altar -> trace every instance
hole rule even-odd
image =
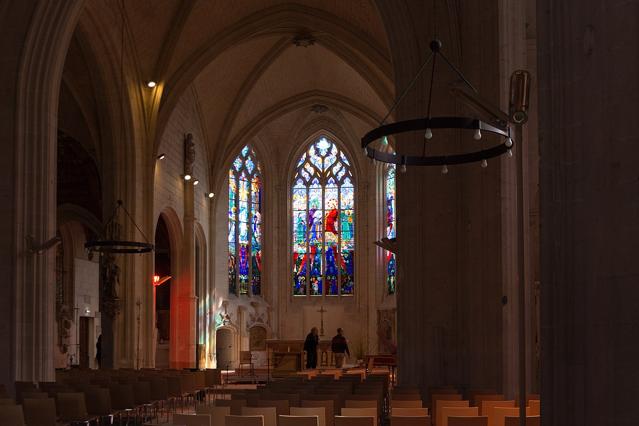
[[[304,340],[289,340],[269,339],[266,341],[268,361],[275,375],[292,375],[303,369],[306,363],[306,356],[303,349],[304,344]],[[318,350],[318,367],[329,367],[334,365],[331,349],[331,344],[330,340],[320,340]]]

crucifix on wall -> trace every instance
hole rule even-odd
[[[320,310],[316,311],[320,313],[320,336],[324,336],[324,323],[323,314],[327,311],[321,306]]]

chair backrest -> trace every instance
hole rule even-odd
[[[208,414],[173,414],[173,424],[177,425],[192,426],[212,426],[211,420],[211,416]]]
[[[87,417],[88,413],[85,401],[85,397],[84,393],[58,393],[56,398],[57,406],[57,413],[62,421],[68,421],[79,420]]]
[[[199,405],[196,409],[196,414],[208,414],[211,418],[211,422],[212,426],[224,426],[225,416],[231,415],[231,408],[229,407]]]
[[[156,377],[152,377],[149,379],[150,387],[150,397],[152,401],[158,401],[167,400],[169,397],[169,387],[167,378],[158,376]]]
[[[25,426],[25,424],[22,406],[16,405],[0,405],[0,424],[4,426]]]
[[[281,415],[278,417],[279,421],[279,426],[318,426],[319,424],[318,416],[309,416]]]
[[[374,421],[373,424],[376,426],[378,423],[378,411],[376,407],[372,408],[341,408],[341,416],[358,417],[366,417],[368,416],[373,417]]]
[[[505,400],[504,395],[502,394],[475,394],[471,400],[471,405],[474,406],[480,407],[480,412],[481,410],[482,402],[488,400],[488,401],[493,400],[501,401]]]
[[[241,407],[241,415],[246,416],[255,416],[259,415],[263,416],[264,420],[264,426],[277,426],[277,420],[278,416],[276,407],[271,407],[262,406],[258,407]]]
[[[393,399],[391,402],[391,407],[396,408],[421,408],[423,405],[422,400],[397,400]]]
[[[0,405],[16,405],[15,401],[11,398],[0,398]]]
[[[57,417],[55,401],[53,398],[39,399],[33,399],[25,398],[23,402],[23,410],[25,422],[28,426],[56,426],[56,421]]]
[[[111,398],[109,389],[98,387],[88,387],[85,391],[85,399],[87,412],[92,415],[100,415],[104,416],[110,414],[112,410],[111,403]]]
[[[540,416],[538,415],[535,415],[531,416],[526,416],[526,426],[540,426],[541,422],[540,421]],[[506,416],[505,419],[505,426],[519,426],[520,424],[518,415],[517,417],[511,416]]]
[[[225,426],[264,426],[264,420],[263,416],[247,416],[235,415],[225,416]]]
[[[211,426],[211,416],[208,414],[173,414],[173,425],[194,426]]]
[[[479,411],[478,407],[460,407],[442,406],[438,415],[442,421],[436,426],[448,426],[448,416],[464,417],[475,416],[479,416]]]
[[[369,416],[362,416],[358,417],[354,416],[334,416],[334,422],[335,426],[376,426],[374,423],[374,418]]]
[[[422,398],[420,393],[418,392],[410,392],[412,393],[407,392],[401,393],[393,392],[392,395],[392,399],[395,400],[421,400]]]
[[[488,422],[487,416],[448,416],[448,426],[487,426]]]
[[[509,400],[507,401],[482,401],[482,405],[480,414],[488,417],[488,422],[489,426],[493,425],[494,413],[494,409],[498,407],[502,407],[513,408],[515,407],[515,400]]]
[[[290,406],[288,400],[277,400],[261,399],[256,402],[258,407],[276,407],[276,415],[290,415]]]
[[[132,384],[112,384],[110,387],[110,394],[111,398],[112,408],[120,410],[125,409],[130,409],[135,407],[135,398]]]
[[[50,398],[49,394],[45,392],[39,392],[35,391],[33,392],[23,392],[21,395],[22,399],[46,399]]]
[[[428,416],[391,416],[390,426],[431,426],[431,418]]]
[[[541,408],[540,404],[540,400],[530,400],[528,403],[529,410],[531,416],[539,416],[540,414],[540,408]]]
[[[378,409],[379,405],[379,401],[377,400],[358,400],[346,399],[344,404],[346,408],[374,408]]]
[[[392,416],[405,417],[415,416],[416,417],[421,417],[428,416],[428,408],[397,408],[393,407],[391,411]]]
[[[147,404],[151,402],[151,384],[147,381],[137,381],[139,382],[133,383],[134,397],[135,404],[138,405]]]
[[[491,425],[498,426],[505,426],[505,418],[509,416],[514,417],[519,417],[519,407],[494,407],[489,410],[488,419],[489,426]],[[529,410],[527,407],[527,416]]]
[[[324,416],[326,426],[334,426],[334,400],[302,400],[301,403],[302,407],[321,407],[325,409],[325,418]]]
[[[435,405],[432,408],[436,426],[442,426],[441,408],[446,407],[469,407],[469,401],[465,400],[464,401],[458,400],[449,400],[441,399],[435,401]]]
[[[326,407],[290,407],[291,416],[305,417],[309,417],[318,416],[318,426],[326,426]]]
[[[230,407],[231,415],[237,416],[241,415],[241,408],[248,405],[246,399],[225,400],[221,400],[217,399],[215,401],[215,405],[221,407]]]

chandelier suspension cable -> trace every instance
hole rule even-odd
[[[130,213],[128,211],[121,201],[119,201],[119,206],[117,207],[121,207],[140,234],[143,236],[144,240],[148,243],[149,240],[145,234],[137,224]]]

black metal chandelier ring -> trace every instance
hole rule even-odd
[[[150,243],[133,241],[111,240],[102,240],[98,241],[90,241],[85,244],[85,248],[92,252],[109,253],[132,254],[139,254],[151,252],[154,248],[154,245]]]
[[[513,144],[509,128],[503,129],[477,119],[465,117],[434,117],[430,118],[422,118],[403,121],[383,125],[372,130],[362,137],[361,142],[367,156],[375,160],[398,165],[439,166],[471,163],[499,156],[507,152],[512,148]],[[427,129],[458,129],[477,130],[497,135],[504,139],[502,143],[483,150],[459,154],[432,156],[421,156],[401,155],[380,151],[368,145],[381,138],[413,131],[427,131]]]

